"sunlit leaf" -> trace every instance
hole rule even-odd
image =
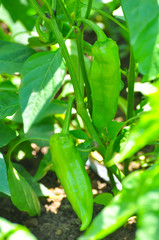
[[[7,173],[6,165],[2,154],[0,152],[0,192],[1,192],[9,196],[10,196],[10,191],[8,186]]]
[[[37,214],[39,215],[40,213],[40,204],[37,197],[35,193],[31,187],[28,183],[18,172],[12,165],[12,164],[9,160],[8,171],[8,182],[11,195],[11,199],[13,203],[18,209],[22,211],[26,211],[30,216],[33,216]]]
[[[34,50],[30,48],[17,43],[9,42],[2,40],[0,40],[0,73],[4,73],[13,74],[16,72],[21,72],[22,67],[27,58],[36,52]]]
[[[129,158],[139,150],[146,145],[151,142],[158,139],[159,137],[159,87],[156,92],[152,94],[149,95],[149,101],[151,108],[149,111],[144,113],[131,131],[127,141],[119,155],[117,155],[113,158],[107,163],[109,167],[115,163],[120,162],[127,158]]]
[[[19,239],[28,240],[37,240],[35,236],[33,236],[29,230],[25,227],[21,225],[9,222],[9,221],[3,218],[0,218],[0,239],[15,240],[21,240]]]
[[[145,80],[155,79],[155,78],[159,77],[159,60],[158,62],[159,56],[159,23],[158,25],[159,17],[159,4],[158,0],[134,0],[136,1],[128,0],[121,0],[121,3],[128,26],[130,34],[130,42],[133,48],[134,55],[136,60],[139,64],[138,67],[142,74],[145,75]]]
[[[20,89],[20,100],[22,112],[23,121],[24,125],[24,131],[27,132],[31,126],[38,118],[40,114],[49,104],[51,100],[62,84],[63,77],[65,72],[65,68],[63,63],[61,54],[59,50],[53,52],[42,52],[35,54],[26,61],[23,67],[22,75],[23,77],[22,81],[22,85]]]
[[[0,137],[1,135],[0,140],[0,147],[2,147],[6,145],[12,140],[16,137],[16,132],[13,130],[8,126],[0,120]]]

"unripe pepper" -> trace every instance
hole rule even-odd
[[[50,139],[50,147],[52,158],[54,168],[57,175],[64,189],[68,199],[77,215],[82,223],[80,230],[85,230],[90,223],[92,218],[93,206],[93,199],[91,183],[87,173],[85,169],[83,160],[79,152],[74,145],[74,141],[72,136],[68,134],[66,135],[62,133],[58,133],[53,135]]]
[[[84,162],[78,150],[75,146],[73,136],[69,132],[69,126],[71,115],[71,111],[74,97],[70,97],[66,113],[64,125],[61,133],[54,134],[50,139],[50,150],[51,152],[53,165],[56,173],[64,189],[68,199],[77,215],[82,223],[80,230],[82,231],[86,229],[90,223],[92,218],[93,208],[93,197],[91,184],[87,173],[85,169]]]
[[[120,63],[118,47],[115,41],[106,37],[105,33],[94,23],[88,19],[78,18],[79,22],[83,22],[87,24],[94,30],[97,35],[97,40],[92,48],[92,53],[93,59],[91,68],[89,81],[91,90],[92,106],[92,121],[96,129],[101,129],[107,126],[107,123],[112,120],[115,115],[117,109],[119,93],[120,93],[121,76],[120,69]]]
[[[120,69],[120,63],[118,47],[115,41],[109,38],[104,42],[97,42],[93,45],[92,50],[92,54],[94,58],[92,63],[90,77],[90,82],[92,101],[93,106],[92,115],[92,120],[94,125],[97,129],[101,129],[106,127],[107,123],[113,119],[117,111],[118,99],[120,91],[121,78]]]

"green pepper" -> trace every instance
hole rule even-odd
[[[97,42],[93,45],[92,50],[92,54],[94,58],[92,63],[90,77],[90,82],[92,101],[93,108],[92,113],[92,120],[94,125],[97,129],[101,129],[106,127],[107,123],[113,119],[117,111],[118,99],[120,91],[121,76],[120,71],[120,63],[118,47],[115,41],[108,39],[104,42]]]
[[[79,152],[74,143],[73,136],[69,133],[68,128],[68,124],[70,120],[71,110],[71,99],[68,105],[64,125],[61,133],[54,134],[50,139],[50,150],[51,152],[53,165],[56,173],[64,189],[68,199],[77,215],[82,223],[80,230],[82,231],[86,229],[90,223],[92,218],[93,208],[93,197],[91,184],[87,173],[85,169],[84,162]]]
[[[90,223],[92,218],[93,206],[93,199],[91,183],[87,173],[85,169],[83,160],[79,152],[76,148],[74,144],[73,137],[69,134],[66,135],[62,133],[58,133],[53,135],[50,139],[50,148],[52,156],[53,165],[56,173],[64,189],[68,199],[77,215],[82,222],[80,230],[85,230]]]
[[[79,22],[83,22],[87,24],[96,32],[97,36],[97,40],[92,48],[92,53],[93,59],[91,68],[89,81],[91,90],[92,106],[92,121],[96,129],[101,129],[107,126],[107,123],[111,121],[115,115],[116,111],[117,111],[118,99],[120,91],[121,78],[120,67],[120,61],[118,47],[115,41],[106,37],[105,33],[94,23],[87,19],[79,18]]]

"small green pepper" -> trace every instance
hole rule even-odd
[[[69,134],[66,135],[62,133],[58,133],[53,135],[50,139],[50,148],[52,156],[53,165],[56,173],[64,189],[68,199],[77,215],[81,219],[82,223],[80,230],[82,231],[86,229],[90,223],[92,218],[93,206],[93,199],[91,183],[87,173],[85,169],[83,160],[79,152],[75,147],[73,137]]]
[[[113,119],[117,111],[118,99],[120,91],[121,76],[120,71],[120,62],[118,48],[117,44],[112,39],[108,39],[104,42],[97,42],[93,45],[92,50],[92,54],[94,58],[92,63],[90,77],[90,82],[92,101],[93,107],[92,116],[92,120],[94,125],[97,129],[101,129],[106,127],[107,123]]]
[[[92,106],[92,121],[95,127],[99,130],[107,126],[107,123],[111,121],[115,115],[116,111],[117,111],[118,99],[120,91],[121,78],[120,67],[120,63],[118,47],[115,41],[106,37],[105,33],[94,23],[87,19],[79,18],[79,23],[83,22],[87,24],[96,32],[97,36],[97,40],[92,48],[92,53],[93,59],[91,68],[89,81],[91,90]]]
[[[73,136],[69,132],[69,124],[70,122],[72,105],[75,97],[70,97],[67,109],[64,123],[63,128],[61,133],[54,134],[50,139],[50,150],[51,152],[53,165],[56,173],[64,189],[68,199],[77,215],[82,223],[80,230],[82,231],[86,229],[90,223],[92,218],[93,208],[93,197],[91,184],[87,173],[85,169],[84,162],[78,150],[75,146]]]

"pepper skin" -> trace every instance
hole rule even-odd
[[[97,41],[92,48],[92,54],[94,58],[92,63],[90,75],[90,83],[92,100],[93,106],[92,117],[92,121],[94,125],[97,129],[101,129],[106,127],[107,123],[112,120],[116,113],[118,101],[120,90],[121,79],[120,68],[120,62],[118,48],[116,42],[108,38],[105,42],[101,42]]]
[[[55,168],[55,171],[64,189],[68,199],[77,215],[82,223],[80,230],[82,231],[86,229],[90,223],[92,218],[93,208],[93,198],[92,189],[91,185],[90,180],[85,169],[83,160],[80,154],[74,145],[74,141],[72,136],[68,134],[58,133],[51,136],[50,141],[50,147],[52,158],[53,164]]]

